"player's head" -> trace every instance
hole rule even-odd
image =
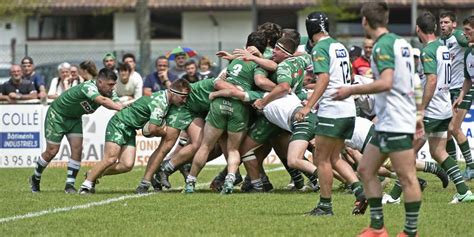
[[[281,37],[277,42],[274,49],[273,48],[272,59],[274,62],[279,63],[283,61],[288,57],[292,57],[298,45],[295,43],[293,39],[285,37]]]
[[[469,43],[474,43],[474,15],[471,16],[467,17],[463,22],[463,28],[464,34],[466,37]]]
[[[191,91],[191,87],[190,84],[187,80],[183,79],[178,79],[171,84],[169,91],[171,95],[171,103],[178,106],[183,104],[185,103],[188,96]]]
[[[389,18],[389,9],[387,3],[383,2],[371,2],[364,4],[361,9],[362,23],[363,28],[366,32],[371,29],[374,30],[378,28],[383,28],[387,27]]]
[[[250,34],[249,35],[247,39],[246,48],[252,46],[256,47],[262,54],[264,53],[266,46],[266,39],[264,33],[262,32],[256,31],[258,32],[253,32]]]
[[[429,35],[434,34],[437,28],[436,21],[436,17],[430,12],[423,12],[416,20],[416,32],[421,43],[425,39],[424,35]]]
[[[306,28],[308,36],[311,41],[313,41],[313,35],[323,32],[323,33],[328,34],[329,30],[329,20],[325,13],[321,12],[313,12],[308,15],[306,19]]]
[[[443,36],[447,36],[451,35],[453,31],[457,26],[456,19],[456,15],[451,11],[446,11],[441,13],[439,18],[440,24],[441,33]]]
[[[107,97],[112,97],[113,91],[117,80],[117,76],[113,70],[106,68],[104,68],[99,71],[96,83],[97,86],[100,94]]]
[[[79,74],[82,77],[86,80],[90,80],[96,77],[97,77],[98,73],[97,68],[94,62],[90,60],[86,60],[86,61],[81,62],[79,66],[80,67]]]
[[[300,35],[298,31],[294,29],[288,28],[286,28],[282,30],[282,37],[291,38],[298,46],[300,43]]]
[[[266,44],[271,47],[274,48],[277,40],[282,37],[282,30],[281,26],[275,23],[270,22],[266,22],[261,25],[258,26],[257,31],[264,33],[266,40]]]

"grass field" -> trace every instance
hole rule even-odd
[[[310,193],[292,192],[285,190],[289,177],[285,171],[276,166],[267,167],[269,176],[276,189],[273,193],[249,194],[237,193],[226,196],[212,193],[208,187],[210,181],[222,166],[209,166],[200,174],[197,193],[190,195],[179,193],[184,181],[179,173],[172,176],[171,181],[175,188],[169,191],[140,196],[133,193],[143,173],[143,168],[137,167],[130,173],[102,178],[95,195],[68,195],[63,192],[66,170],[61,168],[50,168],[45,171],[42,182],[42,192],[38,194],[31,194],[27,180],[32,173],[32,169],[0,169],[0,236],[29,236],[33,235],[52,236],[218,236],[354,236],[369,223],[369,213],[363,216],[351,216],[353,196],[338,190],[335,181],[333,201],[335,217],[307,217],[302,214],[313,208],[319,198],[319,193]],[[474,236],[472,225],[474,221],[474,203],[452,205],[448,204],[455,192],[452,182],[445,191],[435,176],[421,174],[428,182],[428,186],[424,192],[419,231],[420,236]],[[393,205],[384,207],[386,226],[392,237],[403,229],[404,212],[403,205]],[[82,183],[86,168],[81,171],[76,187]],[[473,181],[467,185],[474,186]]]

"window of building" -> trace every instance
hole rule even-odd
[[[152,12],[150,17],[151,25],[151,39],[182,39],[182,14],[179,12]]]
[[[283,28],[288,28],[297,29],[297,21],[298,17],[296,11],[292,10],[259,10],[258,13],[258,23],[256,24],[260,25],[266,22],[271,22],[275,23],[279,25]]]
[[[109,39],[113,39],[113,15],[81,15],[79,16],[40,16],[38,17],[34,16],[28,17],[27,24],[27,36],[28,40],[68,40]]]

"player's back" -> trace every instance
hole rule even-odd
[[[254,72],[258,65],[251,61],[246,61],[235,59],[227,66],[227,81],[235,85],[242,87],[246,91],[251,91],[254,85],[255,85],[254,80]]]
[[[376,124],[376,130],[384,132],[408,133],[413,134],[415,130],[416,110],[414,94],[414,77],[415,69],[413,51],[411,45],[404,39],[392,33],[386,33],[378,38],[374,45],[371,66],[376,80],[380,80],[380,73],[387,69],[393,69],[392,88],[389,90],[375,95],[375,111],[378,121]]]

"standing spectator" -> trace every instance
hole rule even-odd
[[[176,75],[172,74],[169,69],[169,64],[168,59],[164,56],[159,56],[155,62],[156,72],[153,72],[147,76],[144,82],[143,87],[143,96],[151,96],[152,93],[169,87],[174,80],[178,79]]]
[[[186,72],[185,68],[186,58],[187,57],[185,53],[183,52],[184,53],[179,53],[175,54],[175,66],[174,66],[169,69],[170,73],[174,75],[178,78],[181,78]]]
[[[103,61],[104,67],[112,70],[117,73],[116,64],[116,58],[114,54],[112,53],[106,53],[104,56]]]
[[[23,79],[28,80],[34,83],[35,90],[39,93],[38,94],[39,99],[45,98],[47,96],[45,86],[45,82],[43,76],[35,72],[35,68],[34,63],[32,58],[28,56],[25,56],[21,61],[21,65],[23,77]]]
[[[48,92],[48,98],[51,99],[56,99],[61,94],[65,91],[69,89],[69,88],[78,84],[78,82],[74,82],[72,79],[70,71],[71,70],[71,66],[69,63],[65,62],[61,63],[58,67],[58,72],[59,76],[52,79]]]
[[[211,62],[208,57],[202,57],[199,61],[199,72],[201,79],[202,80],[210,78],[214,78],[217,76],[210,70],[211,68]]]
[[[81,62],[79,66],[80,67],[79,74],[84,80],[85,81],[87,81],[92,80],[96,78],[98,74],[97,68],[94,62],[90,60],[86,60],[86,61]]]
[[[14,103],[18,100],[25,100],[34,99],[38,98],[37,92],[32,81],[22,79],[22,68],[18,65],[11,65],[10,72],[11,78],[0,86],[1,95],[0,96],[0,100],[5,100],[10,103]]]
[[[120,99],[121,102],[124,102],[138,99],[138,98],[142,97],[143,81],[139,78],[135,77],[131,77],[132,68],[127,62],[123,64],[119,64],[118,70],[119,72],[119,79],[116,84],[115,90]]]
[[[370,63],[370,58],[372,54],[372,50],[374,42],[372,39],[366,38],[364,40],[363,46],[363,50],[364,54],[356,58],[352,63],[352,71],[354,75],[359,75],[370,78],[373,78],[373,76]]]
[[[197,82],[197,81],[201,80],[200,74],[197,71],[197,67],[196,63],[192,60],[189,60],[189,61],[185,63],[185,67],[186,73],[187,74],[183,75],[181,79],[184,79],[191,83]]]
[[[79,75],[78,70],[79,72],[79,67],[76,65],[71,65],[70,71],[72,83],[75,85],[79,84],[84,82],[84,79]]]

